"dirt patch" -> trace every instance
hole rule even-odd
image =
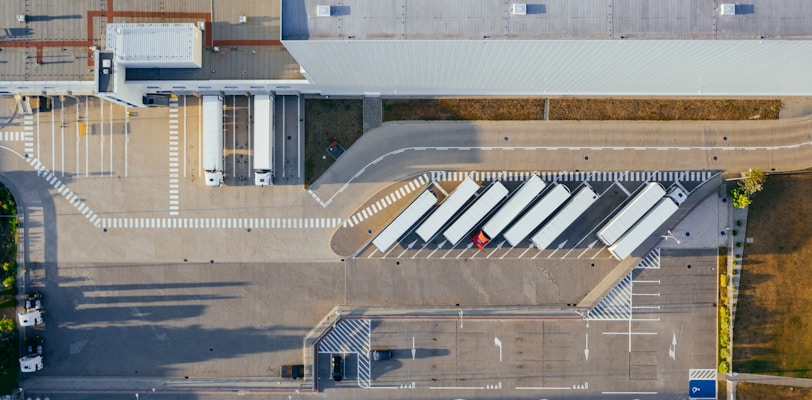
[[[771,385],[742,382],[737,385],[736,390],[737,400],[762,400],[783,399],[787,400],[798,399],[808,399],[812,398],[812,389],[808,388]],[[727,397],[716,397],[722,399]]]
[[[406,100],[396,99],[383,99],[383,121],[410,120],[543,120],[545,99],[533,98],[529,99],[410,99]]]
[[[809,317],[812,307],[812,276],[809,272],[809,261],[812,257],[812,225],[809,221],[812,211],[812,174],[794,174],[768,177],[764,190],[755,197],[749,212],[746,236],[754,239],[752,244],[744,243],[744,258],[734,330],[733,369],[740,372],[746,372],[807,378],[812,376],[812,335],[807,334],[812,328],[812,321]]]
[[[740,100],[708,99],[550,99],[548,119],[553,120],[726,120],[777,119],[781,110],[781,100],[775,99]],[[464,99],[383,99],[383,121],[408,120],[544,120],[545,98],[495,99]]]
[[[326,150],[333,141],[337,141],[344,149],[348,149],[363,133],[363,101],[359,99],[305,99],[305,187],[308,187],[332,165],[335,161]]]
[[[778,119],[781,106],[781,100],[728,100],[696,99],[551,99],[550,104],[549,118],[553,120],[737,120],[760,119]]]

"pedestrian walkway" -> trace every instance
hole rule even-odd
[[[737,302],[742,271],[742,260],[744,244],[746,241],[746,228],[748,208],[741,209],[734,206],[727,201],[729,209],[728,233],[727,258],[728,290],[728,299],[730,306],[730,338],[730,346],[729,351],[732,356],[733,342],[733,335],[735,324],[735,317],[737,306]],[[735,367],[731,364],[731,371]]]

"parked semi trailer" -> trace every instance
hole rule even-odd
[[[483,219],[506,197],[509,192],[501,182],[495,182],[446,230],[443,235],[450,245],[455,245]]]
[[[202,102],[203,122],[203,168],[205,172],[206,185],[212,187],[221,186],[223,182],[224,167],[223,152],[223,98],[218,95],[216,96],[203,96]]]
[[[629,202],[600,229],[597,234],[598,238],[608,246],[613,244],[624,234],[658,202],[666,193],[665,189],[659,183],[653,182],[648,184]]]
[[[470,177],[466,177],[457,187],[417,229],[417,233],[423,241],[427,242],[433,238],[455,215],[470,199],[478,190],[481,187],[474,181]]]
[[[566,186],[559,184],[555,184],[550,190],[517,221],[505,232],[504,237],[512,247],[516,247],[535,229],[554,213],[570,196],[570,191]]]
[[[427,190],[419,196],[391,223],[373,240],[373,244],[381,253],[385,253],[390,247],[414,225],[436,204],[437,199],[433,192]]]
[[[668,196],[663,198],[641,219],[613,245],[608,248],[609,252],[618,260],[622,260],[631,255],[632,252],[642,245],[644,241],[657,232],[658,228],[662,226],[678,209],[687,196],[684,191],[676,187],[669,192]]]
[[[511,195],[507,202],[493,215],[489,219],[482,229],[482,232],[487,236],[489,240],[494,238],[503,232],[503,231],[521,212],[527,208],[545,187],[547,185],[535,174],[523,184],[515,193]]]
[[[583,214],[598,198],[597,194],[589,186],[585,186],[576,192],[564,207],[534,235],[531,239],[536,248],[540,250],[548,248],[553,241],[559,236]]]
[[[255,186],[269,186],[273,185],[274,168],[274,99],[272,95],[268,94],[254,96],[254,147],[253,166],[255,174]]]

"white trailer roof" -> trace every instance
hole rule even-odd
[[[509,199],[487,222],[482,229],[489,239],[492,239],[501,233],[535,198],[542,191],[546,185],[537,175],[534,175],[519,188]]]
[[[202,102],[203,114],[203,169],[207,171],[222,171],[223,125],[223,109],[222,98],[219,96],[203,96]]]
[[[648,184],[610,220],[598,231],[597,236],[601,240],[608,246],[613,244],[655,205],[666,193],[664,188],[659,183],[653,182]]]
[[[627,257],[635,250],[678,210],[678,207],[671,198],[662,198],[656,206],[639,221],[614,244],[608,248],[611,254],[619,260],[623,260]]]
[[[466,178],[443,202],[421,225],[417,230],[417,234],[427,243],[438,232],[475,193],[480,188],[478,184],[469,177]]]
[[[269,170],[273,169],[272,161],[273,141],[273,99],[271,95],[265,94],[261,95],[254,95],[254,110],[253,114],[254,122],[254,139],[253,168],[256,170]]]
[[[41,310],[34,310],[32,311],[18,314],[18,318],[20,326],[24,326],[26,327],[39,325],[43,322]]]
[[[523,240],[537,227],[545,220],[569,198],[570,194],[569,190],[565,185],[556,184],[553,188],[544,195],[541,200],[528,210],[504,235],[505,238],[511,246],[515,247]]]
[[[470,207],[444,232],[444,237],[448,240],[449,244],[453,245],[459,242],[465,234],[469,232],[495,207],[506,197],[509,192],[501,182],[495,182],[476,200],[474,204]]]
[[[385,253],[399,238],[421,218],[436,204],[437,199],[433,192],[427,190],[419,196],[391,223],[373,240],[373,244],[381,253]]]
[[[598,196],[590,187],[586,186],[580,189],[560,211],[530,239],[539,250],[545,249],[587,210],[596,200]]]
[[[202,64],[203,35],[199,28],[193,23],[114,23],[107,25],[106,36],[106,49],[114,51],[114,59],[116,63],[129,67],[140,68],[200,68]]]
[[[43,369],[43,361],[42,356],[38,355],[33,356],[26,356],[19,359],[20,366],[21,372],[34,372]]]

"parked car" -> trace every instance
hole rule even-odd
[[[372,350],[370,354],[372,360],[376,361],[380,361],[389,359],[393,358],[393,351],[391,350]]]
[[[302,379],[304,376],[304,371],[305,365],[283,365],[281,368],[281,377],[288,379]]]
[[[344,358],[340,355],[333,355],[332,360],[332,377],[334,381],[339,381],[343,380],[344,374]]]

